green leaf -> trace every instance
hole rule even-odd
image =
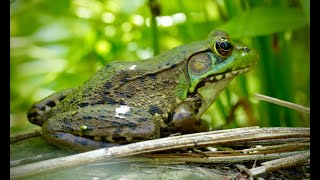
[[[307,19],[308,23],[309,25],[310,23],[310,1],[308,0],[300,0],[300,3]]]
[[[255,36],[266,35],[278,32],[282,32],[288,30],[299,28],[307,24],[308,23],[304,13],[301,9],[293,8],[256,8],[249,11],[247,11],[241,15],[233,18],[225,24],[220,27],[219,29],[223,30],[229,33],[234,39],[242,37],[250,37]]]

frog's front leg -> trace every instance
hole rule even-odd
[[[198,97],[192,97],[183,102],[176,107],[172,115],[172,119],[169,125],[171,131],[180,133],[185,134],[210,131],[209,130],[209,124],[205,121],[200,119],[199,116],[199,109],[201,105],[201,99]]]
[[[43,124],[42,131],[43,137],[49,142],[61,147],[81,151],[85,151],[104,147],[108,147],[117,145],[146,140],[158,138],[160,133],[159,126],[154,120],[151,114],[141,109],[124,105],[112,105],[100,104],[102,105],[87,106],[74,111],[70,111],[59,114],[49,119]]]

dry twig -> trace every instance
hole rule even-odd
[[[293,109],[303,112],[308,113],[310,113],[310,108],[306,107],[293,103],[286,101],[271,97],[256,93],[255,92],[255,97],[261,100],[267,101],[272,103],[287,107]]]
[[[243,142],[264,140],[271,139],[279,139],[302,138],[309,138],[310,134],[310,128],[269,128],[249,127],[247,128],[242,128],[214,131],[178,136],[162,138],[153,140],[145,141],[114,147],[95,150],[87,152],[64,157],[53,159],[43,161],[20,166],[11,168],[10,173],[11,178],[24,176],[33,173],[41,172],[58,168],[68,167],[104,159],[106,160],[114,158],[129,156],[145,153],[183,148],[189,148],[213,145],[230,144],[233,142]]]
[[[35,129],[30,131],[18,133],[11,135],[10,136],[10,143],[12,143],[22,140],[33,137],[40,136],[41,134],[41,128],[37,128],[39,129]]]
[[[306,163],[310,161],[310,152],[308,151],[306,152],[300,153],[296,155],[291,156],[278,159],[261,163],[263,165],[258,167],[250,169],[251,174],[249,175],[257,175],[266,172],[270,172],[296,166],[305,164]]]

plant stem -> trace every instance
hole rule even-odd
[[[152,54],[155,56],[159,54],[159,40],[158,29],[158,25],[156,19],[156,17],[160,15],[160,5],[158,1],[156,0],[149,0],[149,5],[151,13],[151,23],[150,23],[152,35],[152,41],[154,53]]]

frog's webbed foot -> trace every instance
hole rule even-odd
[[[69,89],[67,89],[60,91],[54,93],[40,101],[33,104],[31,108],[28,110],[27,115],[29,121],[34,124],[41,126],[48,117],[47,116],[50,109],[57,105],[67,96],[73,92],[74,92],[75,89],[71,88]]]
[[[47,141],[61,147],[80,151],[112,146],[151,139],[159,138],[159,127],[155,122],[151,114],[140,109],[123,105],[119,105],[99,104],[100,105],[87,106],[74,111],[70,111],[59,114],[47,120],[43,125],[42,130],[42,134]]]

